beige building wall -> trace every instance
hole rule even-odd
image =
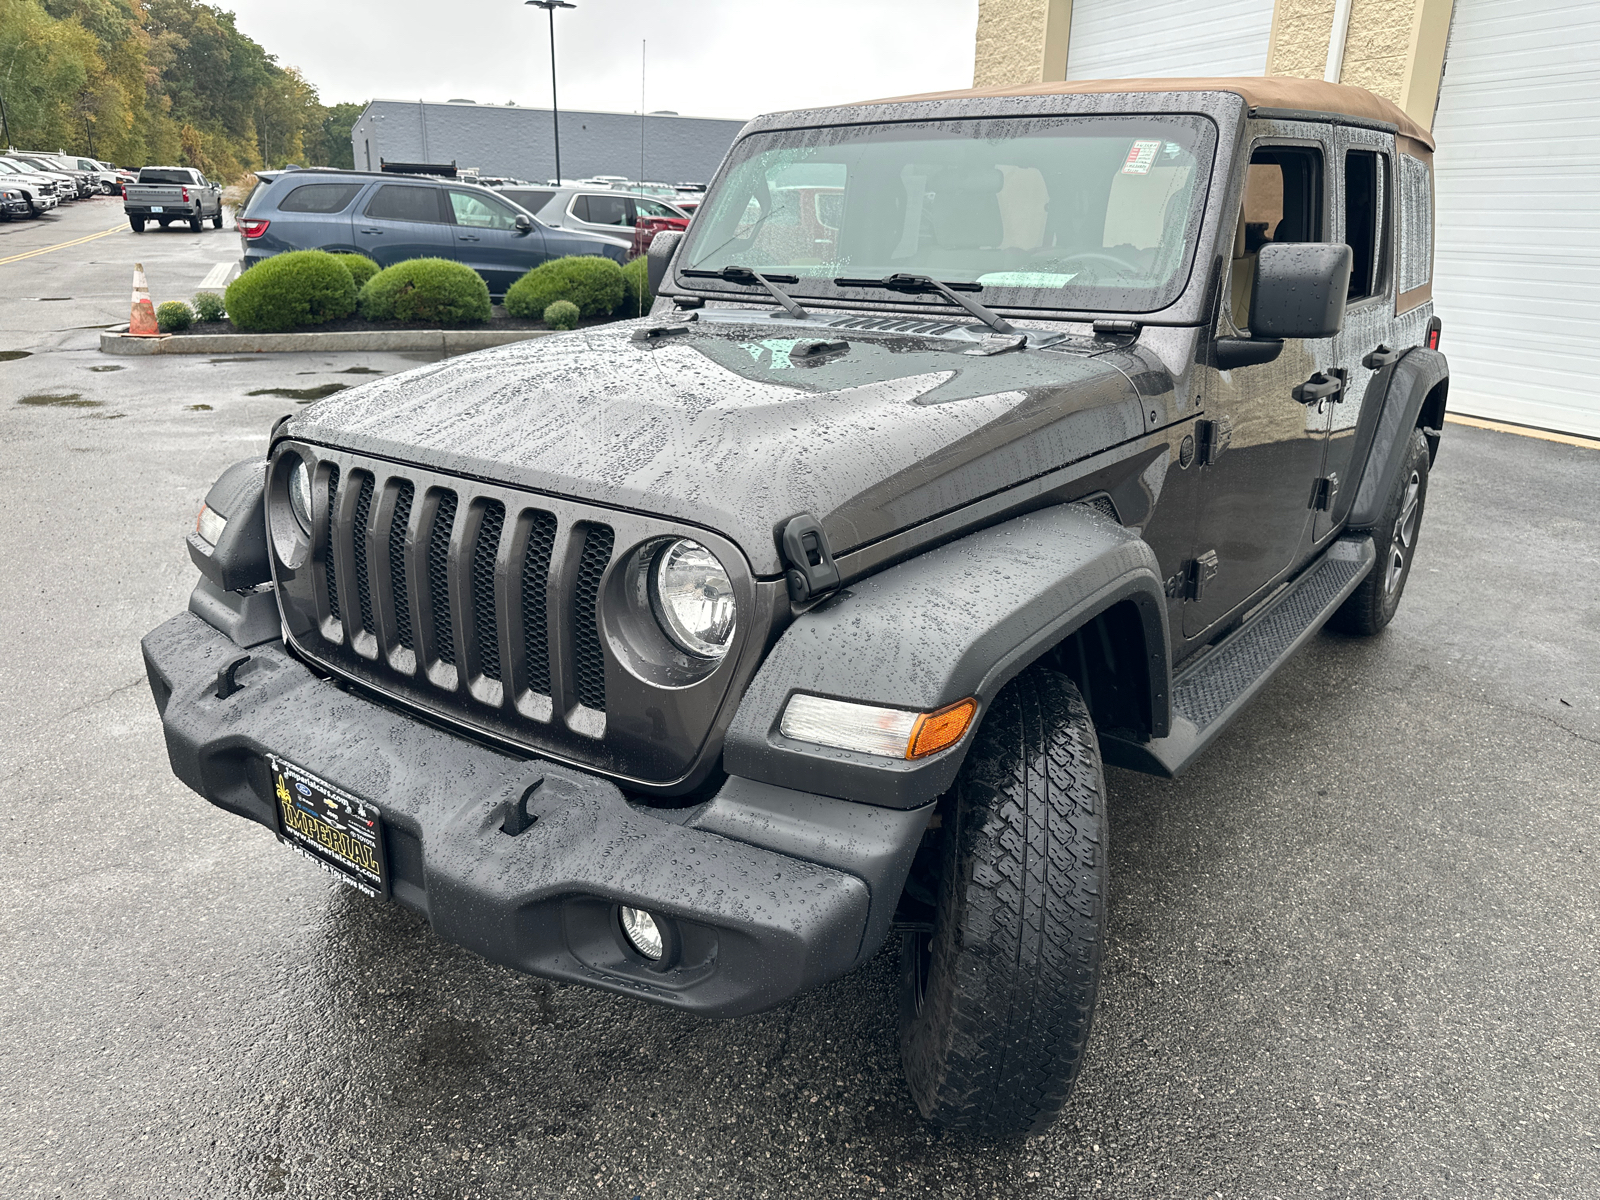
[[[1453,0],[1352,0],[1339,82],[1362,86],[1397,103],[1422,125],[1431,126],[1442,71]],[[1073,0],[980,0],[973,86],[1001,86],[1065,79]],[[1337,0],[1276,0],[1268,61],[1268,73],[1307,78],[1324,78]],[[1197,17],[1203,17],[1205,0],[1193,0]]]

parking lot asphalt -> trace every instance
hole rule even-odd
[[[262,451],[269,423],[301,397],[256,393],[324,387],[414,365],[402,355],[109,358],[94,351],[93,323],[124,319],[132,261],[143,259],[159,299],[186,296],[215,263],[238,253],[234,233],[123,233],[0,264],[0,349],[30,356],[0,361],[0,626],[6,633],[0,724],[0,1194],[9,1197],[1186,1197],[1587,1197],[1600,1195],[1600,1040],[1596,1034],[1600,893],[1600,452],[1452,425],[1446,428],[1409,589],[1392,628],[1374,640],[1319,635],[1181,781],[1111,771],[1112,942],[1089,1062],[1066,1113],[1046,1134],[1001,1144],[942,1137],[921,1123],[903,1091],[894,1039],[895,947],[853,975],[770,1013],[722,1025],[516,974],[437,941],[419,917],[344,892],[261,830],[215,810],[172,779],[138,651],[139,636],[184,606],[195,576],[181,541],[211,480],[230,462]],[[0,226],[0,260],[114,225],[116,202],[93,202],[46,222]]]

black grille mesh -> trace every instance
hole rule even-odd
[[[331,616],[336,621],[342,620],[342,615],[339,600],[335,565],[334,516],[337,504],[337,493],[340,475],[339,469],[336,465],[329,468],[327,495],[327,507],[325,517],[328,552],[325,557],[328,604]]]
[[[362,628],[369,632],[374,632],[376,627],[369,581],[369,570],[366,533],[374,488],[374,479],[369,475],[363,475],[353,518],[353,543],[357,592],[362,621]]]
[[[580,702],[591,709],[605,711],[605,666],[597,620],[597,597],[602,574],[611,557],[615,534],[609,526],[590,526],[586,534],[575,585],[573,601],[575,665],[575,691]]]
[[[449,547],[458,501],[454,491],[441,492],[430,539],[427,558],[428,583],[436,654],[440,661],[454,666],[456,660],[448,585],[448,567]]]
[[[555,515],[545,512],[534,512],[521,573],[521,601],[527,686],[532,691],[548,696],[551,687],[548,645],[547,601],[548,578],[557,527]]]
[[[405,557],[405,539],[414,498],[414,485],[408,481],[401,484],[397,494],[388,537],[389,564],[398,639],[403,647],[414,652],[415,648],[409,605],[409,595]]]
[[[495,564],[505,516],[504,506],[499,501],[491,501],[484,506],[471,565],[471,599],[475,632],[482,673],[490,679],[501,680],[501,668],[495,588]]]

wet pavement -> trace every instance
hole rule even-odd
[[[1447,426],[1412,581],[1395,625],[1377,640],[1318,636],[1183,781],[1112,772],[1112,947],[1090,1060],[1069,1109],[1045,1135],[1006,1144],[943,1138],[920,1123],[903,1092],[895,1047],[893,947],[853,975],[774,1012],[721,1025],[515,974],[439,942],[417,916],[346,893],[263,831],[213,809],[172,779],[139,658],[138,637],[184,605],[195,575],[181,544],[208,485],[226,464],[261,451],[269,425],[307,390],[413,366],[404,355],[114,359],[97,353],[90,325],[123,317],[132,260],[143,257],[159,300],[188,294],[214,263],[238,252],[235,234],[121,234],[0,265],[0,353],[0,417],[0,623],[6,648],[0,722],[0,1194],[9,1197],[1126,1197],[1582,1197],[1600,1194],[1600,1042],[1594,1031],[1600,960],[1600,539],[1594,531],[1600,452]],[[115,204],[96,201],[45,222],[0,226],[0,259],[112,226]]]

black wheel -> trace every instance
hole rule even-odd
[[[129,216],[128,221],[133,232],[138,233],[144,232],[146,222],[144,218]]]
[[[188,219],[191,232],[198,233],[203,232],[204,224],[204,220],[203,216],[197,215]]]
[[[1371,572],[1335,613],[1328,624],[1344,633],[1369,636],[1383,630],[1395,615],[1411,569],[1426,501],[1430,460],[1427,442],[1420,430],[1413,430],[1405,451],[1405,460],[1379,523],[1370,529],[1378,550],[1378,560]]]
[[[220,209],[212,219],[213,228],[218,230],[222,229],[224,224],[224,215]]]
[[[1066,1101],[1081,1067],[1092,1023],[1106,933],[1108,882],[1108,836],[1102,766],[1094,728],[1081,696],[1068,677],[1034,666],[1005,687],[984,719],[954,787],[942,804],[942,858],[932,934],[907,934],[902,945],[900,1040],[902,1062],[911,1092],[923,1115],[940,1126],[987,1136],[1017,1135],[1046,1127]]]

